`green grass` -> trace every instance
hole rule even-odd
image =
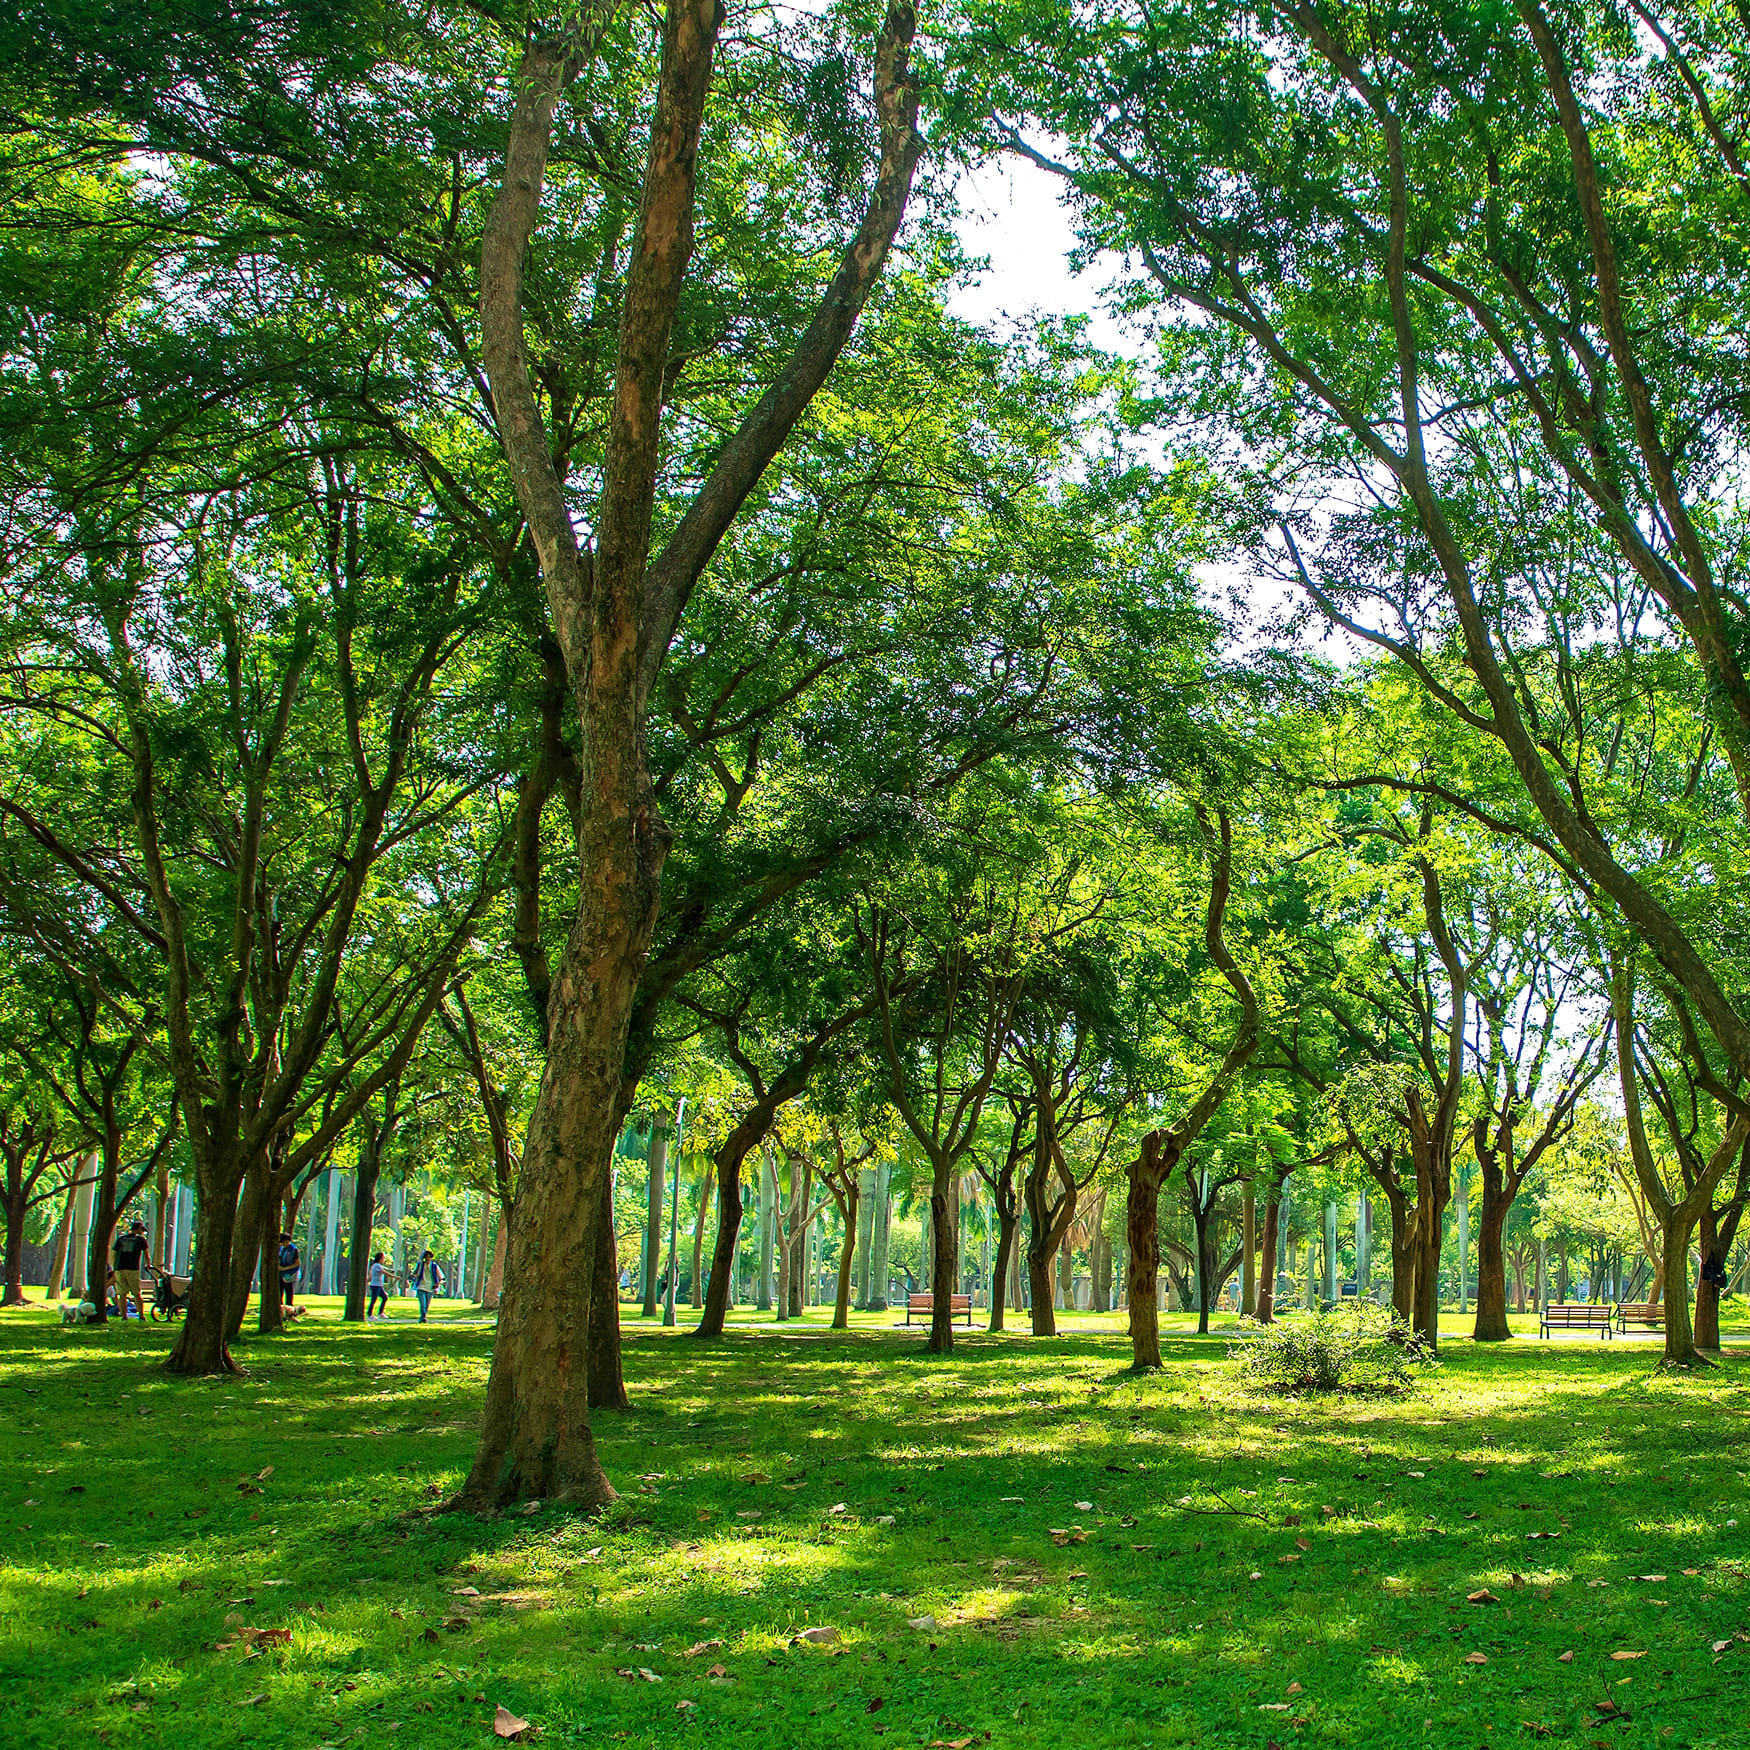
[[[1656,1376],[1657,1345],[1526,1341],[1487,1351],[1457,1340],[1413,1396],[1391,1402],[1259,1402],[1239,1395],[1218,1337],[1199,1341],[1171,1319],[1166,1372],[1136,1380],[1114,1319],[1048,1342],[974,1335],[942,1363],[881,1316],[838,1338],[813,1314],[799,1326],[742,1329],[711,1347],[628,1320],[629,1413],[596,1424],[622,1503],[597,1522],[547,1508],[492,1520],[430,1514],[469,1462],[490,1337],[478,1318],[347,1329],[325,1303],[290,1337],[246,1345],[248,1379],[185,1384],[160,1373],[165,1329],[63,1330],[39,1310],[0,1315],[0,1697],[8,1750],[106,1741],[148,1746],[488,1746],[496,1704],[538,1725],[545,1743],[895,1749],[968,1738],[1001,1746],[1495,1745],[1532,1739],[1631,1746],[1740,1744],[1750,1628],[1750,1451],[1742,1349],[1701,1379]],[[810,1625],[839,1631],[830,1648],[795,1640]]]

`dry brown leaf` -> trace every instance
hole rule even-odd
[[[1295,1542],[1296,1548],[1302,1551],[1310,1551],[1311,1547],[1310,1541],[1303,1537],[1296,1537]]]
[[[1468,1664],[1477,1665],[1487,1664],[1487,1656],[1479,1652],[1473,1652],[1466,1655],[1464,1662]]]
[[[1284,1692],[1288,1695],[1296,1695],[1303,1692],[1303,1686],[1297,1681],[1292,1681]]]
[[[464,1586],[452,1590],[452,1596],[465,1597],[481,1597],[479,1590],[472,1586]]]
[[[721,1678],[727,1675],[725,1666],[719,1661],[707,1669],[707,1676],[711,1678]]]
[[[1558,1662],[1567,1663],[1572,1663],[1574,1659],[1574,1653],[1570,1650],[1558,1656]]]
[[[839,1640],[839,1632],[835,1627],[820,1625],[801,1630],[797,1638],[802,1641],[815,1645],[830,1645]]]
[[[677,1711],[690,1711],[695,1709],[697,1704],[693,1700],[684,1698],[677,1701],[675,1705]]]
[[[1636,1660],[1647,1655],[1644,1650],[1620,1650],[1613,1652],[1610,1656],[1613,1661],[1619,1662]]]
[[[759,1485],[769,1483],[771,1479],[769,1474],[762,1471],[755,1470],[744,1474],[740,1479],[744,1484]]]
[[[260,1482],[264,1482],[270,1478],[274,1473],[274,1466],[269,1464],[256,1474],[256,1481]]]
[[[1467,1595],[1467,1603],[1485,1605],[1499,1602],[1498,1598],[1486,1588],[1480,1590]]]
[[[267,1695],[263,1690],[239,1703],[239,1707],[251,1707],[266,1701]]]
[[[495,1710],[494,1731],[499,1738],[510,1740],[518,1739],[530,1729],[530,1722],[513,1714],[500,1703]]]
[[[683,1657],[691,1658],[698,1656],[704,1652],[721,1648],[726,1644],[722,1638],[714,1638],[696,1643],[684,1651]]]

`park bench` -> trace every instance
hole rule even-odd
[[[913,1293],[908,1296],[906,1324],[911,1325],[913,1314],[918,1314],[927,1320],[933,1316],[934,1296],[930,1293]],[[969,1329],[972,1322],[970,1297],[962,1294],[950,1294],[950,1321],[964,1313]]]
[[[1632,1322],[1653,1330],[1662,1330],[1665,1317],[1664,1304],[1648,1303],[1621,1303],[1616,1310],[1617,1329],[1625,1334],[1628,1322]]]
[[[1599,1330],[1601,1340],[1613,1335],[1613,1312],[1608,1305],[1585,1303],[1546,1303],[1543,1308],[1540,1337],[1547,1337],[1552,1330],[1563,1329]]]

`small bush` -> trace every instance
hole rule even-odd
[[[1266,1326],[1247,1320],[1247,1335],[1229,1347],[1243,1383],[1271,1393],[1319,1393],[1392,1394],[1409,1388],[1415,1367],[1430,1360],[1419,1342],[1388,1308],[1352,1304],[1322,1312],[1291,1316]]]

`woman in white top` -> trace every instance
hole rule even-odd
[[[382,1252],[372,1254],[368,1269],[369,1291],[365,1319],[370,1323],[375,1307],[379,1319],[387,1319],[386,1268]]]

